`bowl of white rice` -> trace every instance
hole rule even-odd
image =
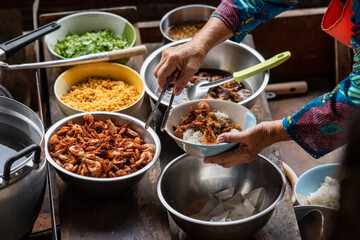
[[[321,165],[317,167],[312,168],[302,174],[298,179],[295,185],[294,189],[296,198],[299,204],[304,205],[312,205],[323,206],[335,209],[339,209],[340,191],[340,180],[341,182],[340,163],[335,163],[333,164],[327,164]]]
[[[191,105],[197,110],[199,102],[206,102],[209,106],[211,111],[219,118],[223,117],[228,118],[230,123],[233,123],[241,126],[241,131],[242,131],[252,126],[256,125],[256,119],[253,113],[248,109],[242,105],[227,101],[212,99],[200,99],[183,103],[171,109],[165,128],[165,131],[174,139],[178,146],[188,153],[197,157],[207,157],[217,155],[237,147],[238,143],[229,143],[207,144],[203,143],[203,134],[200,132],[190,128],[183,132],[183,138],[175,137],[173,126],[179,126],[183,118],[189,113],[189,109]],[[231,132],[235,132],[240,130],[232,129]]]

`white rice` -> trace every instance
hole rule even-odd
[[[327,176],[324,181],[316,192],[312,193],[308,196],[308,201],[310,205],[320,205],[329,207],[337,209],[339,209],[340,189],[340,183],[337,179]]]
[[[188,128],[183,134],[183,140],[198,144],[204,144],[203,137],[203,133],[202,133],[199,131],[194,131],[194,129],[192,128]],[[221,117],[223,117],[229,119],[229,116],[226,114],[219,111],[215,111],[217,112],[214,112],[215,116],[219,119]],[[230,132],[239,132],[239,130],[235,129],[231,129]]]
[[[227,118],[225,119],[229,119],[229,116],[226,114],[219,111],[215,111],[217,112],[214,112],[215,116],[219,119],[222,117]]]
[[[192,128],[188,128],[183,134],[183,140],[198,144],[203,144],[203,133],[202,133],[199,131],[194,132],[194,129]]]

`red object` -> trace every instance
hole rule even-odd
[[[351,30],[354,24],[350,20],[354,13],[352,9],[352,5],[354,0],[347,0],[344,7],[340,4],[339,0],[332,0],[327,9],[323,17],[321,26],[324,31],[339,41],[350,47],[351,47],[350,39],[353,33]]]

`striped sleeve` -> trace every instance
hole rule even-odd
[[[233,31],[234,35],[233,39],[237,41],[237,42],[241,42],[246,35],[258,25],[261,23],[269,21],[277,15],[291,8],[296,4],[296,0],[228,0],[222,0],[221,4],[217,8],[212,15],[212,17],[216,17],[220,19]]]

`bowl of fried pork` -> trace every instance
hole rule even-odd
[[[72,115],[59,121],[49,128],[45,137],[46,141],[45,152],[47,160],[55,169],[60,178],[76,190],[87,194],[103,196],[108,195],[121,195],[136,186],[146,173],[155,163],[159,157],[161,149],[160,141],[156,133],[151,128],[145,129],[145,123],[131,116],[114,112],[91,112]]]
[[[238,132],[246,129],[256,124],[256,119],[254,115],[250,110],[243,106],[232,102],[214,99],[200,99],[187,102],[172,108],[169,114],[168,120],[165,127],[165,131],[172,137],[179,147],[183,149],[186,152],[197,157],[207,157],[217,155],[237,147],[238,143],[221,143],[217,142],[217,137],[221,134],[227,132]]]

